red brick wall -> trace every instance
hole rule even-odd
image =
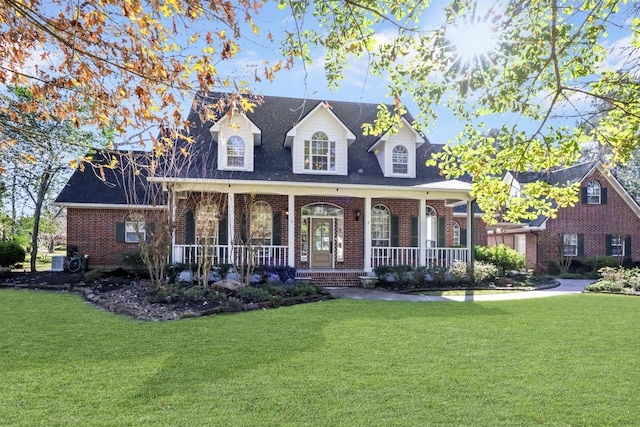
[[[579,202],[573,207],[558,210],[557,218],[548,220],[544,231],[540,232],[539,244],[539,261],[543,262],[552,260],[557,257],[558,240],[560,235],[566,233],[584,234],[584,257],[606,255],[606,234],[631,235],[631,254],[626,255],[636,260],[640,260],[640,220],[629,206],[601,174],[597,170],[580,184],[584,188],[591,179],[597,180],[603,188],[607,188],[607,204],[583,204]]]
[[[120,264],[125,254],[139,250],[139,245],[135,243],[116,243],[116,223],[124,223],[131,210],[126,209],[91,209],[67,208],[67,244],[77,246],[79,253],[89,255],[89,266],[97,268],[102,267],[112,267]],[[157,211],[142,211],[147,220],[152,220]]]
[[[97,266],[111,266],[119,264],[126,253],[139,250],[136,243],[116,243],[116,224],[124,221],[130,210],[125,209],[90,209],[68,208],[68,244],[78,246],[80,252],[90,254],[90,264]],[[360,269],[364,267],[364,198],[298,196],[295,203],[296,224],[299,223],[302,206],[315,203],[328,203],[336,205],[344,209],[344,260],[335,264],[337,269]],[[288,245],[288,223],[287,218],[288,200],[287,196],[277,195],[246,195],[239,194],[235,196],[236,215],[235,234],[240,232],[240,219],[246,203],[265,201],[270,204],[274,212],[281,212],[282,245]],[[392,215],[398,215],[400,219],[400,246],[411,246],[411,217],[419,215],[419,200],[374,198],[371,205],[383,204],[389,208]],[[201,197],[196,194],[177,201],[175,231],[177,244],[183,244],[185,237],[185,214],[187,210],[194,210]],[[446,227],[445,232],[447,247],[453,244],[453,209],[445,207],[443,201],[428,201],[428,205],[433,207],[439,216],[444,216]],[[295,265],[299,268],[308,268],[308,262],[300,262],[300,226],[295,229],[295,246],[296,256]],[[476,243],[483,235],[486,242],[486,233],[483,233],[484,224],[480,221],[475,228]],[[226,194],[215,198],[222,211],[226,210]],[[466,228],[466,219],[456,218],[462,228]],[[356,219],[356,210],[362,214]]]

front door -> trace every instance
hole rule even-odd
[[[310,266],[313,268],[329,268],[333,267],[333,219],[329,218],[311,218],[311,259]]]

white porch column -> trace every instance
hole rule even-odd
[[[287,238],[288,250],[287,261],[289,267],[295,267],[295,225],[296,221],[295,208],[295,196],[289,193],[288,198],[288,217],[287,222],[288,226],[287,231]]]
[[[467,250],[469,251],[468,256],[468,262],[470,265],[473,273],[474,252],[473,250],[475,242],[473,241],[474,231],[474,222],[473,201],[467,201],[467,231],[466,229],[467,237]]]
[[[426,206],[426,199],[423,198],[419,200],[419,220],[418,218],[419,228],[418,232],[419,238],[418,245],[419,249],[419,253],[418,266],[425,266],[427,253],[426,252],[426,235],[427,229]]]
[[[168,198],[169,196],[170,209],[169,216],[170,214],[171,234],[171,250],[169,256],[169,262],[175,262],[175,254],[174,254],[176,242],[176,232],[175,228],[176,220],[176,194],[174,189],[171,185],[168,190],[169,191]]]
[[[364,268],[365,272],[371,272],[372,270],[371,254],[372,250],[371,245],[371,207],[372,202],[370,195],[365,197],[364,211],[362,216],[364,223]]]
[[[229,258],[228,262],[232,262],[233,256],[233,243],[235,239],[234,233],[235,215],[235,193],[230,192],[227,196],[227,224],[228,232],[227,230],[228,240],[228,253]]]

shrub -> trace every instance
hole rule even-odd
[[[499,272],[497,267],[493,264],[480,261],[474,261],[474,279],[476,283],[480,283],[488,281],[493,279],[497,276]]]
[[[620,260],[618,257],[608,256],[596,256],[592,257],[588,257],[583,261],[587,266],[591,267],[592,271],[597,272],[600,268],[607,267],[613,267],[620,266]]]
[[[257,303],[271,300],[272,296],[267,290],[251,286],[247,286],[236,291],[235,297],[245,302],[253,303]]]
[[[18,263],[25,261],[26,255],[25,249],[16,242],[0,241],[0,267],[11,267]]]
[[[466,262],[458,260],[454,260],[449,268],[449,272],[452,274],[454,281],[459,283],[465,281],[468,277],[468,267]]]
[[[524,267],[524,257],[515,250],[503,244],[489,247],[483,246],[475,246],[475,260],[496,265],[500,275],[509,270],[518,270]]]
[[[585,290],[593,292],[606,292],[621,293],[623,290],[623,285],[620,283],[608,280],[602,280],[586,286]]]

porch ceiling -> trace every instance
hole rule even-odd
[[[463,204],[472,199],[470,195],[470,184],[458,181],[454,186],[448,181],[426,185],[401,187],[395,186],[371,185],[355,185],[314,183],[247,181],[231,181],[179,179],[164,182],[167,186],[171,186],[175,192],[202,192],[235,193],[268,194],[303,196],[332,196],[404,198],[435,200],[445,200],[448,206],[454,206]]]

